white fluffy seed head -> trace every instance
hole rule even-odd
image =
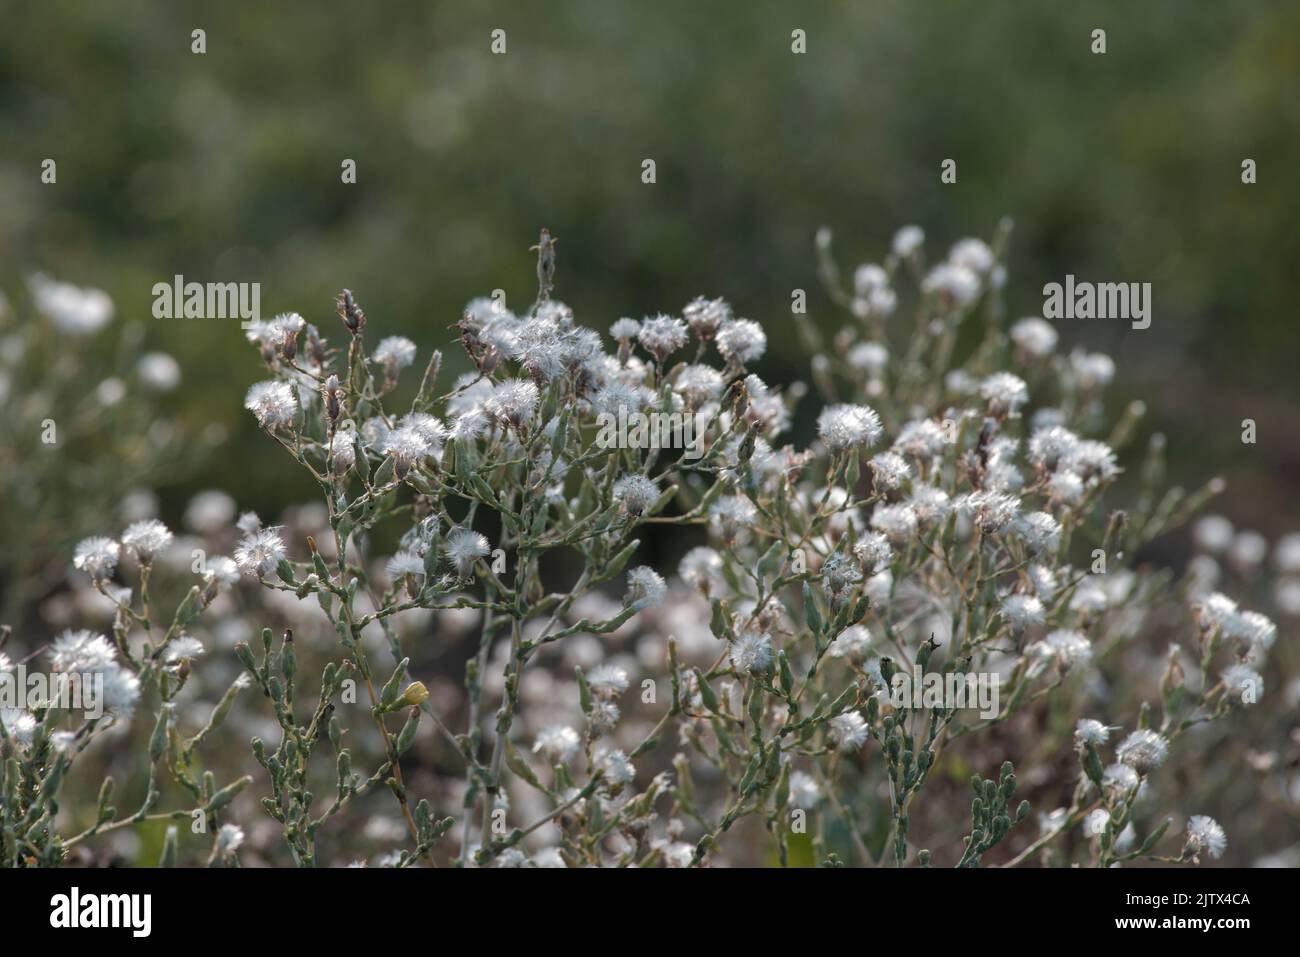
[[[961,501],[962,510],[969,514],[976,525],[986,534],[995,534],[1001,532],[1011,525],[1017,514],[1020,506],[1020,499],[1000,492],[982,490],[968,494]]]
[[[902,258],[910,257],[920,249],[924,242],[924,232],[921,226],[909,224],[902,227],[895,233],[891,243],[891,248],[894,254]]]
[[[759,359],[765,353],[767,345],[766,334],[758,323],[743,318],[729,320],[723,323],[716,336],[716,344],[721,355],[731,364],[742,366]]]
[[[245,398],[245,408],[254,414],[260,426],[269,430],[275,430],[291,424],[296,416],[298,407],[295,389],[289,383],[278,380],[266,380],[255,384],[249,388]]]
[[[1208,631],[1217,628],[1224,628],[1238,613],[1238,607],[1236,602],[1227,596],[1219,592],[1214,592],[1206,596],[1194,605],[1194,610],[1198,621],[1204,629]]]
[[[276,569],[279,562],[285,559],[287,551],[278,527],[258,529],[245,536],[236,547],[234,553],[234,560],[238,567],[246,574],[264,577]]]
[[[1028,391],[1026,383],[1016,375],[1006,372],[997,372],[982,380],[980,387],[980,395],[988,404],[989,413],[1000,416],[1017,413],[1028,399]]]
[[[1061,629],[1049,633],[1043,643],[1045,650],[1057,663],[1063,672],[1085,666],[1091,661],[1093,649],[1087,638],[1082,632],[1068,629]]]
[[[724,383],[722,376],[717,370],[705,365],[693,364],[682,368],[672,386],[683,398],[693,408],[718,397],[721,393]]]
[[[592,692],[599,697],[606,698],[612,698],[626,691],[629,686],[629,678],[626,670],[619,666],[607,663],[603,663],[593,668],[586,676],[587,683]]]
[[[870,520],[871,527],[882,534],[894,545],[901,545],[908,542],[915,536],[918,526],[918,518],[915,509],[905,503],[887,504],[876,505]]]
[[[387,455],[391,457],[399,468],[408,468],[417,463],[433,451],[432,446],[422,431],[412,426],[401,426],[388,433],[381,450]]]
[[[688,339],[687,325],[680,319],[662,314],[652,317],[648,317],[642,321],[637,336],[638,342],[655,358],[656,362],[662,364],[667,357],[685,345]]]
[[[604,772],[604,779],[609,785],[617,787],[631,783],[635,777],[635,769],[622,750],[613,750],[601,756],[598,763]]]
[[[73,563],[75,568],[87,572],[97,582],[111,577],[116,569],[120,553],[120,545],[112,539],[100,535],[81,540],[75,548]]]
[[[78,287],[72,284],[51,279],[41,274],[37,274],[30,279],[29,284],[36,308],[53,322],[60,331],[73,335],[87,335],[97,331],[110,321],[114,313],[114,305],[107,293],[99,289]]]
[[[721,326],[732,319],[732,311],[730,305],[722,298],[710,300],[702,296],[694,299],[683,309],[683,316],[693,332],[701,342],[709,342],[715,337]]]
[[[1001,613],[1011,624],[1013,628],[1019,631],[1031,625],[1040,625],[1044,623],[1045,615],[1043,604],[1035,595],[1013,594],[1005,598],[1000,609]]]
[[[1083,825],[1083,829],[1087,837],[1097,837],[1103,834],[1109,821],[1110,813],[1106,808],[1097,808],[1089,813],[1085,818]]]
[[[538,733],[533,748],[534,753],[541,753],[553,762],[561,764],[577,753],[581,743],[579,735],[573,728],[566,725],[548,725]]]
[[[870,378],[878,378],[883,372],[888,360],[888,349],[883,345],[876,342],[862,342],[853,346],[848,353],[847,359],[850,365],[864,372]]]
[[[812,776],[802,771],[792,771],[789,777],[789,789],[790,801],[795,807],[810,811],[820,802],[822,795],[820,787]]]
[[[1168,755],[1168,740],[1161,735],[1148,729],[1139,729],[1127,736],[1117,749],[1117,757],[1122,764],[1131,768],[1140,775],[1144,775],[1160,767],[1165,761]]]
[[[356,457],[356,449],[355,445],[356,433],[350,429],[334,433],[331,439],[329,449],[335,473],[343,473],[353,467]]]
[[[116,651],[106,637],[85,629],[77,630],[67,629],[55,640],[50,649],[50,657],[53,669],[58,672],[67,673],[100,671],[116,662]]]
[[[705,546],[697,546],[688,551],[683,557],[678,567],[678,573],[682,580],[693,587],[710,590],[723,580],[723,563],[721,557],[715,549]]]
[[[1211,817],[1204,815],[1193,815],[1187,822],[1185,852],[1195,858],[1203,853],[1214,859],[1222,857],[1227,845],[1225,830]]]
[[[878,441],[883,431],[878,413],[866,405],[839,404],[826,407],[818,417],[818,432],[823,441],[832,452],[838,452],[846,449],[872,446]]]
[[[50,651],[51,666],[54,671],[67,674],[95,674],[102,677],[102,704],[105,710],[120,717],[130,718],[140,698],[140,682],[136,675],[121,665],[114,647],[104,636],[87,630],[66,630],[52,645]]]
[[[948,494],[940,488],[932,484],[915,485],[912,493],[906,501],[916,516],[918,526],[922,528],[931,528],[948,516],[951,510],[951,503]]]
[[[386,564],[385,568],[389,578],[395,582],[406,576],[424,577],[425,572],[424,561],[422,557],[413,551],[401,550],[390,557]]]
[[[390,336],[381,340],[371,355],[374,360],[395,371],[411,366],[415,360],[417,352],[416,344],[408,338],[401,336]]]
[[[640,322],[636,319],[624,317],[614,322],[610,328],[610,334],[614,339],[621,340],[630,340],[636,338],[641,326]]]
[[[865,574],[873,575],[892,563],[894,556],[894,552],[886,535],[876,532],[864,535],[854,546],[854,552]]]
[[[741,673],[759,673],[767,670],[773,662],[774,656],[772,640],[769,634],[757,632],[747,632],[737,637],[731,644],[729,651],[729,658],[734,668]]]
[[[489,554],[490,546],[485,536],[469,528],[457,527],[449,531],[443,544],[445,554],[461,579],[467,578],[475,562]]]
[[[1115,371],[1115,364],[1109,356],[1101,353],[1086,353],[1082,351],[1074,351],[1070,357],[1071,370],[1077,384],[1083,391],[1093,391],[1102,389],[1112,381]]]
[[[1058,342],[1058,333],[1050,323],[1039,317],[1027,317],[1015,322],[1010,331],[1010,337],[1020,351],[1026,356],[1033,359],[1041,359],[1051,354]]]
[[[1027,514],[1017,519],[1015,523],[1015,530],[1031,554],[1054,553],[1059,547],[1061,532],[1061,526],[1054,517],[1045,512],[1038,511]]]
[[[894,444],[894,448],[917,459],[926,460],[941,453],[948,441],[942,426],[932,419],[920,419],[906,423],[899,432]]]
[[[995,261],[994,253],[985,241],[977,238],[969,237],[957,241],[950,250],[948,260],[951,264],[967,268],[978,274],[987,274],[993,268]]]
[[[189,635],[180,635],[167,644],[164,654],[164,659],[170,663],[179,663],[185,661],[190,661],[201,656],[206,652],[201,640]]]
[[[729,495],[719,498],[710,508],[710,519],[723,537],[729,540],[734,538],[752,523],[757,513],[755,506],[748,498],[740,495]]]
[[[1052,471],[1072,456],[1080,441],[1079,437],[1071,431],[1061,426],[1049,426],[1036,429],[1028,441],[1026,456],[1029,462],[1036,467],[1046,471]]]
[[[871,465],[875,489],[886,491],[893,491],[899,488],[906,479],[910,477],[911,470],[906,460],[900,455],[891,451],[885,451],[874,456],[871,460]]]
[[[1066,468],[1077,474],[1087,483],[1099,483],[1108,481],[1115,477],[1119,471],[1114,452],[1106,443],[1096,440],[1081,440],[1073,449],[1063,463]]]
[[[1099,747],[1107,742],[1111,729],[1098,720],[1092,719],[1080,719],[1077,723],[1074,738],[1076,746],[1083,747],[1089,744]]]
[[[658,499],[660,491],[657,485],[650,479],[643,475],[636,473],[623,476],[614,482],[612,493],[614,500],[620,504],[626,513],[633,515],[639,515],[652,506]]]
[[[859,750],[866,741],[869,735],[869,729],[863,716],[854,710],[833,717],[829,724],[829,732],[832,740],[841,752],[850,752]]]
[[[533,382],[516,379],[510,379],[500,383],[494,387],[491,394],[484,402],[484,410],[504,424],[516,428],[531,419],[537,405],[539,396],[538,388]]]
[[[860,625],[852,625],[836,636],[827,650],[832,657],[841,658],[861,658],[866,656],[871,647],[872,637],[868,629]]]
[[[1051,503],[1058,506],[1076,504],[1082,497],[1085,490],[1083,481],[1078,475],[1069,471],[1058,471],[1049,478],[1047,484],[1047,493]]]
[[[922,291],[928,295],[935,297],[942,308],[949,311],[960,311],[973,303],[980,293],[980,277],[973,271],[964,265],[948,263],[941,263],[931,270],[922,281]]]
[[[154,519],[148,519],[133,523],[125,529],[121,537],[121,547],[142,563],[149,563],[160,553],[170,545],[173,539],[173,534],[163,523]]]
[[[245,839],[244,831],[237,825],[228,823],[221,826],[218,832],[216,841],[218,853],[224,855],[233,853],[241,847]]]
[[[204,578],[219,586],[230,587],[238,583],[241,577],[241,572],[237,563],[231,558],[224,556],[216,556],[207,560]]]
[[[1233,703],[1250,705],[1256,703],[1263,694],[1264,684],[1262,675],[1247,664],[1239,662],[1229,666],[1221,674],[1221,679],[1230,699]]]
[[[667,593],[667,587],[663,577],[647,566],[640,566],[628,571],[628,586],[627,599],[629,607],[639,610],[661,606]]]

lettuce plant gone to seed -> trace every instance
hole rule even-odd
[[[932,264],[919,227],[900,229],[885,260],[842,276],[825,230],[816,242],[821,283],[846,322],[831,344],[802,312],[790,318],[812,357],[809,381],[780,386],[758,377],[768,334],[721,298],[695,298],[678,313],[617,319],[603,336],[561,302],[555,238],[544,230],[537,246],[537,300],[517,313],[499,297],[471,300],[454,327],[472,369],[448,384],[440,353],[382,330],[345,288],[330,326],[288,313],[246,331],[267,372],[243,397],[271,452],[292,458],[319,500],[276,523],[234,512],[201,525],[202,562],[165,562],[175,533],[155,517],[88,532],[67,559],[113,611],[106,631],[68,629],[45,655],[52,675],[102,675],[104,714],[89,718],[53,705],[1,711],[0,861],[19,866],[60,864],[116,835],[164,821],[161,860],[237,865],[245,854],[302,867],[359,860],[396,866],[704,866],[729,863],[919,865],[1190,863],[1221,856],[1231,836],[1200,807],[1184,807],[1170,772],[1211,724],[1230,725],[1263,695],[1263,664],[1278,632],[1270,617],[1241,608],[1191,569],[1184,577],[1137,559],[1152,540],[1187,521],[1223,484],[1164,490],[1161,437],[1140,444],[1141,402],[1110,415],[1105,396],[1116,366],[1105,354],[1057,351],[1057,329],[1040,317],[1006,321],[1006,224],[990,242],[965,238]],[[97,802],[60,809],[84,753],[118,746],[132,723],[149,731],[128,790],[105,780]],[[437,649],[468,649],[454,684],[417,670]],[[677,549],[670,569],[642,558],[649,534]],[[390,851],[373,856],[350,842],[348,820]],[[216,760],[241,734],[247,761]],[[1158,656],[1135,651],[1154,634],[1169,638]],[[816,430],[802,448],[790,441],[799,421]],[[160,604],[160,578],[177,601]]]

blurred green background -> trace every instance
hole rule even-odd
[[[1040,312],[1042,284],[1064,277],[1153,283],[1154,325],[1140,333],[1119,322],[1061,322],[1063,348],[1082,342],[1117,358],[1119,398],[1142,396],[1152,410],[1147,425],[1168,431],[1172,473],[1192,485],[1219,471],[1232,483],[1221,510],[1273,537],[1300,524],[1300,413],[1296,190],[1290,165],[1300,153],[1300,4],[913,2],[782,4],[767,2],[342,3],[3,3],[0,15],[0,280],[13,299],[32,270],[111,292],[121,320],[146,322],[146,344],[179,358],[185,382],[163,401],[189,424],[226,423],[234,439],[225,452],[162,493],[168,519],[195,488],[221,486],[266,515],[310,492],[288,457],[271,455],[240,402],[261,367],[234,320],[153,320],[151,286],[181,272],[188,280],[261,282],[263,314],[295,309],[339,339],[331,298],[345,284],[357,292],[376,334],[403,333],[459,362],[449,325],[469,298],[503,287],[512,302],[529,302],[535,287],[529,246],[543,224],[560,237],[557,295],[600,330],[621,315],[678,309],[696,294],[723,295],[767,327],[772,347],[760,373],[779,382],[807,374],[787,313],[791,288],[816,289],[811,238],[821,224],[834,228],[845,265],[881,258],[896,227],[912,221],[926,228],[933,258],[963,235],[989,236],[1000,215],[1013,216],[1010,317]],[[812,313],[832,330],[842,322],[817,290]],[[1240,444],[1240,421],[1257,419],[1259,445]],[[958,184],[940,184],[939,164],[957,159]],[[41,160],[57,159],[57,185],[40,183]],[[1244,157],[1258,162],[1258,185],[1240,183]],[[507,54],[489,52],[492,29],[507,30]],[[358,162],[357,185],[339,182],[344,158]],[[1107,30],[1107,54],[1089,52],[1094,27]],[[807,31],[808,53],[791,54],[793,28]],[[206,30],[207,54],[191,54],[192,29]],[[657,184],[640,182],[644,158],[657,161]]]

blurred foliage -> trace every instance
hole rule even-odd
[[[1014,217],[1012,316],[1039,312],[1042,284],[1064,276],[1154,283],[1155,324],[1140,335],[1121,323],[1062,322],[1063,339],[1110,351],[1120,363],[1119,390],[1148,400],[1153,425],[1170,431],[1172,468],[1194,482],[1216,468],[1235,481],[1227,511],[1272,533],[1300,482],[1294,309],[1300,196],[1285,167],[1300,147],[1295,77],[1300,66],[1300,6],[1284,0],[1231,4],[818,3],[730,2],[373,3],[5,2],[0,18],[0,279],[10,291],[32,269],[110,291],[122,318],[148,320],[147,344],[179,357],[186,384],[169,398],[181,420],[230,426],[231,453],[163,500],[171,514],[195,487],[228,487],[244,505],[271,512],[305,492],[289,461],[268,455],[240,399],[257,372],[234,320],[152,320],[150,287],[180,272],[189,280],[261,282],[264,314],[294,309],[338,337],[330,299],[344,284],[356,290],[377,334],[405,332],[426,351],[446,343],[464,301],[500,286],[517,303],[534,292],[529,246],[543,224],[560,237],[558,294],[592,325],[681,305],[696,294],[723,295],[767,326],[773,346],[761,374],[784,381],[807,373],[788,322],[790,289],[815,287],[811,235],[826,223],[853,259],[879,259],[898,225],[920,222],[938,254],[961,235],[989,235],[1000,215]],[[1261,443],[1242,452],[1240,419],[1257,419]],[[939,163],[958,159],[958,184],[940,185]],[[58,160],[58,184],[40,184],[40,161]],[[1258,161],[1259,184],[1240,183],[1242,158]],[[791,54],[790,30],[807,30],[808,54]],[[490,53],[489,32],[507,30],[508,53]],[[1107,54],[1090,53],[1090,32],[1107,29]],[[344,158],[357,160],[358,184],[339,182]],[[207,30],[207,54],[190,53],[193,28]],[[641,183],[642,159],[656,159],[658,183]],[[814,315],[834,323],[824,295],[813,293]]]

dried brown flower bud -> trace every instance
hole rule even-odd
[[[336,299],[338,315],[352,335],[357,336],[361,334],[364,329],[366,318],[365,313],[357,303],[351,291],[345,288]]]

